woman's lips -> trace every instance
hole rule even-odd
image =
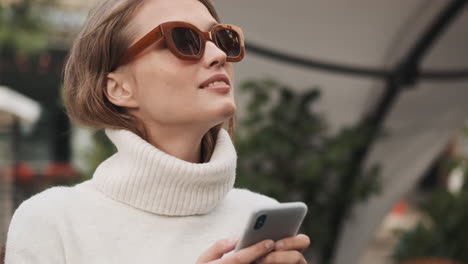
[[[207,90],[216,92],[226,94],[224,93],[229,93],[230,89],[231,89],[230,85],[224,84],[219,84],[221,85],[217,85],[205,87],[204,86],[203,90]]]
[[[213,86],[219,86],[220,84],[220,82],[224,82],[224,85],[228,85],[229,87],[230,83],[229,78],[224,74],[215,74],[201,83],[199,87],[200,88],[204,89],[208,87],[209,87],[209,85],[213,83],[216,84]]]
[[[206,90],[213,91],[224,94],[229,92],[231,88],[229,78],[224,74],[215,74],[203,82],[199,87],[201,89]]]

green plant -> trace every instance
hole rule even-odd
[[[337,200],[343,192],[343,188],[353,188],[352,196],[346,201],[351,205],[366,199],[379,191],[378,176],[378,167],[375,166],[368,170],[364,170],[356,177],[357,181],[351,187],[341,184],[343,177],[347,177],[354,149],[367,143],[364,125],[344,129],[335,135],[329,132],[324,118],[313,111],[312,105],[319,99],[320,94],[318,88],[312,88],[300,93],[285,85],[272,80],[255,80],[245,82],[241,86],[241,91],[251,96],[247,108],[247,117],[240,122],[236,142],[239,157],[236,183],[238,187],[244,187],[270,196],[282,201],[302,200],[309,206],[309,212],[303,224],[303,231],[309,235],[313,241],[311,254],[319,258],[321,264],[331,260],[323,258],[324,252],[333,242],[332,224]]]
[[[88,165],[88,169],[86,173],[84,173],[82,180],[86,180],[91,179],[94,172],[99,165],[101,163],[116,152],[116,148],[110,140],[106,137],[104,130],[95,131],[92,137],[92,140],[94,144],[94,148],[87,153],[85,153],[85,157],[87,161]]]
[[[44,23],[35,11],[31,0],[24,0],[7,7],[0,5],[0,48],[11,48],[21,53],[33,53],[43,49],[47,46],[47,35],[45,29],[46,28]]]
[[[409,230],[400,232],[400,240],[395,248],[393,256],[395,260],[400,261],[428,257],[434,257],[457,261],[464,263],[468,263],[468,178],[468,171],[465,170],[464,175],[465,181],[460,191],[456,192],[450,192],[443,187],[439,187],[425,200],[418,206],[427,218],[427,223],[422,221],[413,228]],[[457,164],[457,162],[449,162],[453,164]]]

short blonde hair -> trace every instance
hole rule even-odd
[[[72,46],[64,70],[64,83],[62,95],[67,113],[71,120],[86,126],[98,129],[109,128],[129,130],[146,140],[148,134],[143,123],[134,116],[127,113],[126,109],[115,105],[110,102],[105,94],[105,90],[108,74],[116,69],[119,60],[130,45],[132,36],[129,24],[136,10],[143,4],[144,0],[105,0],[91,10],[81,31]],[[220,124],[210,129],[202,140],[202,161],[206,162],[210,160],[219,131],[223,125],[226,125],[229,133],[233,139],[235,117],[231,117],[225,124]],[[218,14],[209,0],[198,0],[206,6],[213,18],[220,22]]]

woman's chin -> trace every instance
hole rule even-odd
[[[229,118],[235,115],[237,109],[235,104],[233,103],[229,103],[231,104],[225,104],[220,110],[220,114],[225,118]]]
[[[234,116],[236,112],[236,108],[235,104],[226,104],[216,109],[213,110],[210,115],[213,117],[213,123],[219,124],[227,121],[232,117]]]

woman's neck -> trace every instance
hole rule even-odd
[[[148,128],[148,137],[147,141],[152,145],[164,152],[170,155],[185,161],[193,163],[201,163],[201,141],[206,132],[201,131],[197,132],[192,129],[174,128],[163,128],[160,127],[156,128]]]

